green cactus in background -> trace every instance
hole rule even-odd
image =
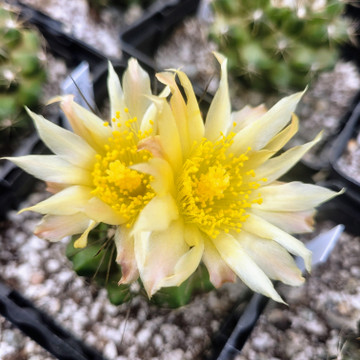
[[[30,120],[24,111],[24,106],[33,107],[38,104],[42,86],[46,78],[43,66],[43,55],[40,37],[36,31],[25,28],[17,19],[17,15],[10,10],[4,8],[0,8],[0,141],[13,141],[14,134],[10,134],[10,130],[15,128],[19,130],[15,135],[20,135],[30,129]]]
[[[317,73],[333,68],[338,58],[338,44],[345,42],[350,38],[350,24],[345,18],[341,17],[345,6],[344,1],[338,0],[214,0],[212,4],[215,17],[210,36],[218,45],[221,52],[228,57],[230,71],[247,86],[260,91],[274,91],[287,92],[291,90],[303,89]]]

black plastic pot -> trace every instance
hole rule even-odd
[[[338,188],[345,188],[345,193],[343,197],[344,201],[346,201],[352,209],[352,214],[357,214],[357,222],[360,215],[360,181],[355,178],[342,167],[340,161],[341,157],[345,155],[351,145],[359,147],[357,140],[360,130],[360,95],[358,95],[356,104],[355,102],[348,114],[346,123],[343,129],[338,136],[333,145],[331,155],[331,163],[332,171],[329,180],[333,187]]]
[[[120,35],[121,45],[125,57],[135,57],[142,63],[156,70],[156,67],[153,58],[158,48],[171,33],[175,26],[182,22],[186,16],[195,14],[201,0],[174,0],[168,1],[165,5],[161,5],[154,7],[141,18],[123,31]]]

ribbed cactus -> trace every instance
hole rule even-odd
[[[11,11],[4,8],[0,8],[0,139],[4,142],[4,139],[9,140],[9,134],[7,130],[15,127],[24,130],[30,126],[30,121],[24,113],[24,106],[34,107],[38,102],[41,92],[41,88],[45,79],[45,72],[43,68],[43,56],[40,38],[36,31],[24,28],[20,21],[17,20],[17,15]]]
[[[248,86],[261,91],[283,91],[303,89],[318,72],[333,69],[338,57],[338,44],[348,40],[350,28],[348,21],[341,16],[344,10],[345,3],[340,0],[213,0],[213,7],[215,19],[211,31],[211,38],[218,43],[219,49],[229,60],[229,66],[233,74]]]

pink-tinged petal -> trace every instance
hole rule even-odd
[[[143,232],[135,233],[135,255],[142,282],[149,297],[150,297],[162,286],[161,284],[164,279],[174,274],[175,267],[181,257],[190,249],[184,241],[183,232],[184,234],[182,221],[178,220],[172,222],[165,231]]]
[[[258,168],[256,171],[256,179],[267,179],[267,184],[269,184],[276,180],[283,175],[297,163],[308,150],[318,142],[322,138],[320,133],[314,140],[305,144],[298,146],[292,148],[288,150],[280,155],[269,160]]]
[[[216,141],[221,135],[221,133],[225,133],[230,123],[231,115],[231,106],[229,96],[228,82],[227,75],[227,59],[218,53],[214,53],[221,67],[221,77],[219,87],[212,101],[206,118],[205,127],[205,137],[211,141]]]
[[[139,272],[137,266],[134,249],[134,237],[130,235],[130,231],[123,227],[118,227],[116,230],[114,239],[117,252],[116,261],[121,267],[122,276],[118,284],[127,284],[131,283],[136,280],[139,276]]]
[[[179,132],[172,112],[169,105],[165,99],[158,99],[154,101],[158,109],[158,113],[157,120],[160,139],[160,142],[165,154],[166,158],[172,166],[174,170],[179,169],[182,164],[183,155],[182,154],[182,147]]]
[[[151,185],[154,190],[159,196],[164,196],[167,192],[173,193],[175,190],[174,179],[172,170],[170,164],[166,160],[159,158],[150,158],[147,163],[140,163],[130,167],[136,170],[153,176],[155,178],[151,181]]]
[[[88,234],[89,236],[90,231],[94,229],[98,224],[96,221],[91,220],[89,223],[88,227],[86,229],[82,234],[74,243],[74,248],[83,248],[87,246]]]
[[[252,208],[250,212],[256,215],[286,232],[292,234],[299,234],[313,231],[315,210],[302,211],[298,212],[285,212],[263,211],[259,209]]]
[[[61,108],[69,121],[74,133],[78,135],[87,142],[90,146],[98,151],[103,149],[103,145],[112,135],[111,127],[105,126],[103,120],[90,111],[84,108],[75,102],[73,100],[73,96],[71,95],[69,96],[64,96],[61,104]]]
[[[262,205],[254,204],[254,208],[269,211],[302,211],[311,209],[316,207],[320,204],[340,194],[323,187],[315,185],[302,183],[303,182],[293,181],[295,182],[275,184],[263,187],[254,193],[255,197],[259,192],[263,200],[261,204]]]
[[[236,282],[236,275],[221,257],[219,253],[215,247],[210,239],[205,239],[205,247],[203,256],[203,260],[206,267],[209,273],[211,283],[217,288],[218,288],[222,285],[227,282]]]
[[[35,227],[34,234],[38,237],[52,241],[58,241],[66,237],[71,235],[83,233],[89,226],[91,221],[88,217],[81,213],[77,213],[69,216],[67,215],[48,215],[44,216],[40,223]]]
[[[244,153],[249,146],[254,150],[261,150],[277,133],[283,129],[290,120],[297,104],[304,93],[297,93],[282,99],[269,110],[268,112],[248,126],[239,131],[234,138],[234,142],[230,149],[230,150],[236,154]]]
[[[284,283],[293,286],[297,286],[302,285],[305,279],[302,277],[300,269],[297,266],[292,256],[282,247],[274,241],[257,237],[242,230],[238,237],[240,243],[246,252],[253,260],[264,272],[270,279],[279,280]]]
[[[19,212],[28,211],[32,211],[37,212],[42,214],[61,215],[73,215],[79,212],[82,212],[86,206],[88,201],[92,197],[91,192],[91,188],[83,186],[70,186],[59,192],[47,199],[35,205],[28,208],[23,209]]]
[[[98,197],[93,197],[87,201],[82,208],[82,211],[90,218],[95,219],[99,222],[102,222],[111,225],[119,225],[125,223],[128,219],[125,218],[102,201]]]
[[[12,157],[6,158],[14,163],[25,171],[39,179],[44,181],[53,183],[72,184],[90,186],[92,182],[90,174],[88,170],[75,166],[55,155],[27,155],[29,156]]]
[[[221,233],[213,242],[216,248],[223,259],[228,265],[246,285],[254,291],[265,295],[278,302],[283,302],[283,301],[275,289],[271,281],[255,262],[246,252],[239,242],[234,237],[229,234]]]
[[[49,148],[51,150],[68,162],[77,166],[89,169],[93,163],[96,153],[92,147],[83,139],[79,136],[52,123],[41,116],[34,113],[27,109],[28,114],[33,120],[40,137]]]
[[[112,65],[109,61],[108,64],[108,69],[107,86],[109,94],[110,106],[110,119],[116,117],[116,111],[123,111],[126,107],[124,100],[124,94],[120,82],[119,78]]]
[[[244,223],[243,228],[244,230],[261,238],[270,239],[276,241],[279,245],[283,246],[286,250],[295,255],[302,257],[304,260],[306,268],[309,272],[311,269],[311,261],[312,255],[311,251],[307,249],[303,243],[294,237],[263,219],[259,217],[252,213]]]
[[[132,117],[137,117],[139,124],[142,119],[147,109],[150,105],[151,101],[149,97],[151,93],[150,79],[148,75],[141,67],[138,63],[136,59],[133,58],[128,61],[128,67],[125,72],[123,76],[123,82],[122,80],[123,87],[125,104],[126,104],[129,111],[129,115]]]
[[[232,113],[231,116],[231,120],[232,124],[229,125],[235,124],[233,125],[235,125],[232,130],[236,133],[240,131],[242,129],[249,125],[259,118],[267,112],[267,107],[263,104],[260,105],[254,108],[248,105],[245,106],[245,107],[238,111]]]
[[[143,209],[140,213],[132,231],[133,234],[144,231],[165,231],[169,225],[172,221],[177,219],[179,215],[177,205],[173,197],[169,194],[165,194],[164,196],[155,196]]]

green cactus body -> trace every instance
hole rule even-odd
[[[14,129],[18,130],[15,135],[22,135],[31,129],[31,122],[24,110],[24,106],[34,107],[38,104],[41,93],[41,89],[46,77],[43,67],[43,55],[40,37],[36,31],[24,28],[21,23],[17,20],[17,15],[11,11],[4,8],[0,8],[0,138],[2,143],[14,140],[14,132],[10,132]]]
[[[349,40],[349,22],[341,16],[344,10],[345,3],[340,0],[331,0],[317,1],[305,0],[301,1],[271,0],[213,0],[213,8],[215,16],[210,35],[213,40],[218,43],[219,49],[229,60],[229,70],[247,86],[262,91],[276,91],[285,92],[302,89],[308,84],[317,73],[333,68],[338,58],[337,44]]]
[[[122,275],[121,268],[116,262],[116,255],[115,244],[112,238],[113,229],[106,224],[101,224],[89,234],[87,247],[83,249],[78,249],[74,248],[75,236],[69,243],[66,250],[66,255],[71,262],[74,270],[79,275],[91,278],[101,287],[107,290],[109,301],[115,305],[120,305],[130,300],[135,296],[143,296],[147,298],[146,293],[140,279],[131,285],[127,284],[117,285]],[[175,308],[185,305],[191,301],[195,294],[207,292],[214,289],[209,279],[209,275],[205,266],[201,265],[190,278],[185,281],[178,287],[170,287],[162,288],[151,297],[150,302],[162,307]]]

